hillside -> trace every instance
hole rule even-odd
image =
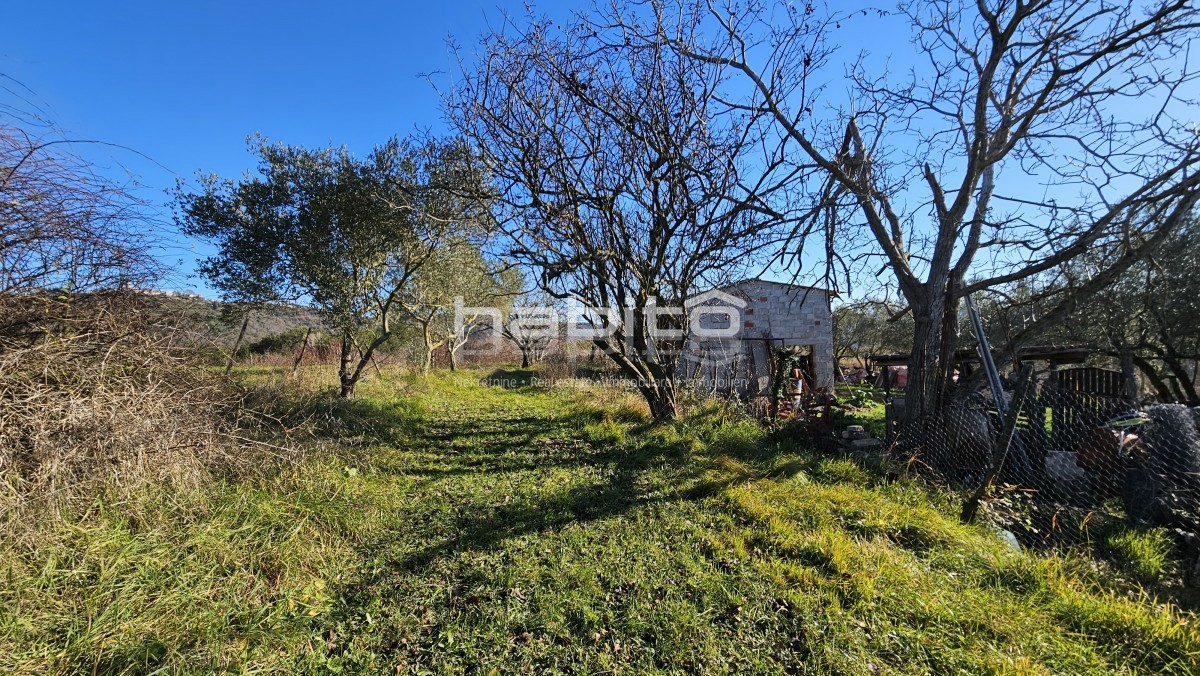
[[[304,460],[253,477],[229,478],[187,493],[144,492],[65,519],[38,549],[10,546],[0,554],[6,575],[0,629],[0,670],[32,673],[46,670],[123,672],[237,670],[416,672],[596,672],[1033,673],[1196,672],[1200,667],[1200,637],[1191,614],[1144,596],[1081,559],[1040,557],[1015,551],[986,529],[959,525],[952,504],[903,479],[773,439],[756,423],[703,407],[675,425],[648,426],[639,402],[614,389],[558,390],[481,387],[483,372],[434,375],[427,383],[399,372],[364,384],[358,402],[338,403],[303,394],[318,422]],[[328,382],[331,374],[315,367],[304,374],[310,388]],[[490,374],[510,383],[531,377],[527,371]],[[275,377],[260,369],[253,378],[264,385]]]
[[[204,343],[210,343],[223,348],[230,348],[236,340],[240,325],[240,318],[228,318],[223,315],[224,303],[197,296],[145,294],[142,301],[160,312],[166,324]],[[297,327],[321,328],[323,324],[319,316],[309,308],[297,305],[275,305],[256,310],[252,313],[244,341],[247,345],[270,335],[276,335]]]

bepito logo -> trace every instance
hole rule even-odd
[[[472,354],[493,354],[503,349],[506,336],[518,336],[527,340],[545,340],[564,339],[569,342],[611,341],[644,316],[643,329],[647,338],[647,350],[662,351],[672,349],[690,355],[691,347],[710,348],[721,345],[714,355],[727,360],[742,328],[742,311],[747,302],[735,296],[716,289],[690,298],[682,305],[659,304],[657,297],[650,297],[644,307],[615,309],[590,306],[570,300],[561,306],[523,306],[509,310],[487,306],[467,306],[462,296],[455,297],[454,331],[459,335],[470,333],[477,337],[463,350]]]
[[[684,368],[703,371],[731,365],[744,355],[742,336],[743,322],[742,318],[747,302],[738,296],[714,289],[692,297],[685,304],[689,313],[691,330],[686,348],[681,356]]]

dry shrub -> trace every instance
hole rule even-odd
[[[580,372],[579,365],[573,361],[557,358],[551,358],[540,362],[536,365],[539,377],[552,383],[574,379],[580,376]]]
[[[199,365],[172,342],[172,335],[146,323],[131,294],[106,294],[79,299],[43,302],[40,321],[28,321],[30,298],[21,298],[18,309],[25,315],[21,331],[0,334],[0,505],[9,519],[24,507],[48,500],[93,500],[98,492],[116,489],[123,494],[148,481],[193,485],[214,471],[235,470],[241,465],[261,459],[262,443],[253,441],[242,428],[241,395],[223,379]],[[11,317],[13,302],[0,306]]]
[[[0,276],[0,525],[43,521],[52,510],[34,511],[51,500],[72,500],[87,505],[114,489],[126,493],[147,481],[196,482],[214,469],[250,463],[246,446],[260,447],[240,432],[239,396],[233,389],[192,361],[172,341],[185,321],[173,321],[140,294],[121,289],[153,285],[164,271],[158,259],[160,225],[152,209],[123,186],[98,175],[90,164],[72,153],[66,139],[49,127],[44,135],[0,122]]]

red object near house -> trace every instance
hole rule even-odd
[[[889,366],[882,368],[876,381],[877,386],[882,387],[903,389],[907,384],[907,366]]]

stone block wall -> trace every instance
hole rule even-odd
[[[741,330],[742,354],[718,366],[706,368],[700,374],[706,380],[753,382],[752,388],[764,392],[770,380],[769,363],[764,338],[776,339],[772,344],[787,346],[812,346],[816,387],[832,387],[834,379],[832,320],[829,292],[823,290],[757,280],[748,280],[720,289],[725,293],[735,296],[746,304],[741,310]],[[719,351],[718,346],[695,343],[700,350],[714,355]]]

